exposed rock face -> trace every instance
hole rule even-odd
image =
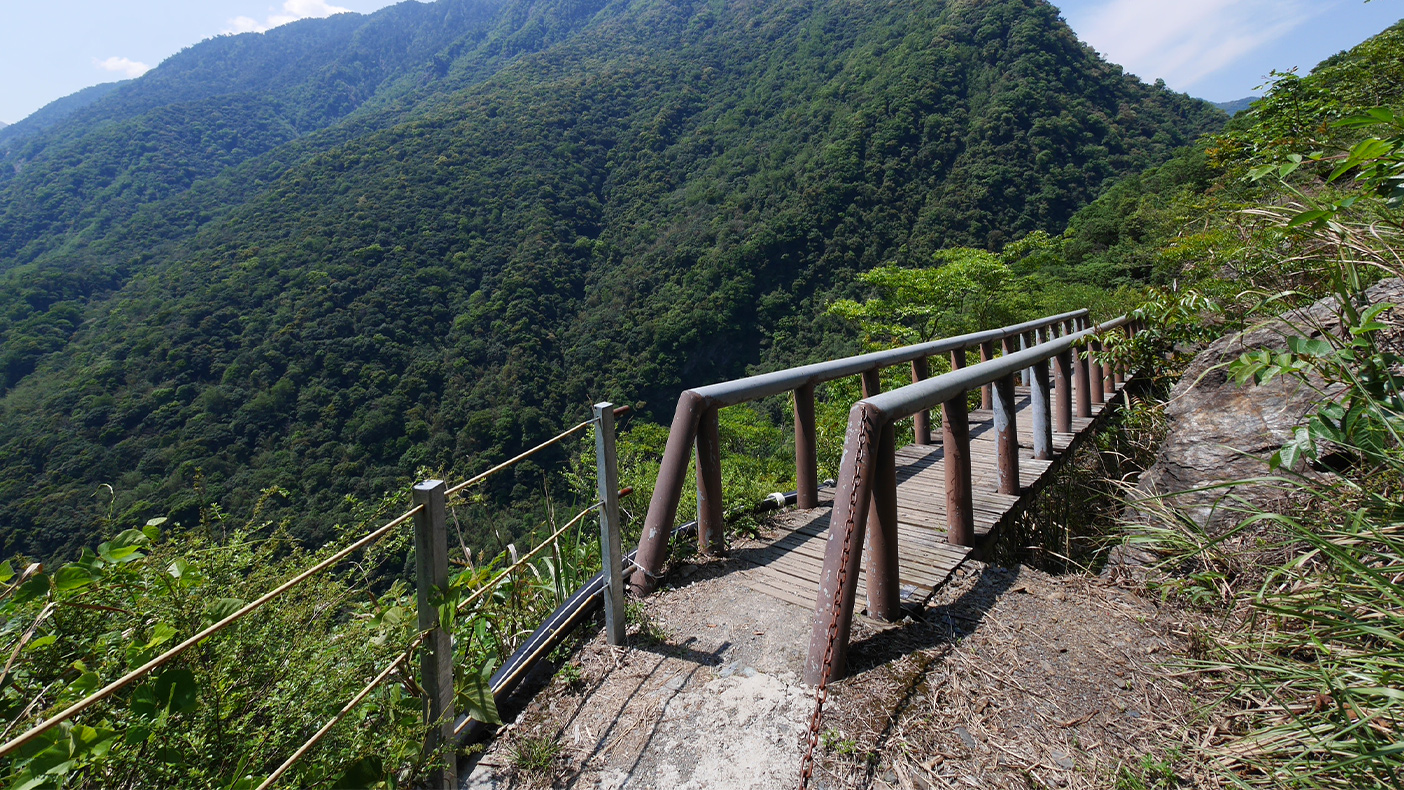
[[[1141,478],[1137,489],[1142,495],[1175,494],[1168,501],[1212,532],[1235,522],[1232,496],[1265,506],[1276,496],[1272,487],[1254,486],[1195,490],[1220,483],[1267,474],[1266,461],[1316,409],[1317,405],[1337,394],[1323,382],[1277,377],[1261,387],[1250,383],[1240,387],[1229,379],[1224,365],[1244,353],[1263,348],[1285,351],[1288,336],[1318,337],[1342,332],[1337,300],[1329,298],[1248,331],[1222,337],[1196,356],[1165,407],[1170,429],[1154,463]],[[1373,286],[1367,293],[1370,303],[1404,304],[1404,279],[1390,279]]]

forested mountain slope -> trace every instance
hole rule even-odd
[[[88,540],[107,504],[91,496],[101,482],[114,486],[116,518],[185,517],[210,500],[244,512],[267,486],[285,486],[303,534],[314,538],[346,510],[345,494],[368,497],[404,484],[419,466],[466,468],[511,452],[603,396],[665,412],[680,386],[740,374],[784,321],[812,313],[815,295],[880,261],[925,261],[933,250],[956,244],[996,247],[1036,228],[1056,232],[1115,177],[1154,165],[1225,118],[1210,105],[1137,82],[1078,42],[1051,5],[1033,0],[853,2],[849,0],[627,1],[594,9],[579,3],[506,5],[425,60],[366,78],[320,109],[302,101],[342,60],[278,90],[225,96],[214,114],[162,67],[26,144],[27,163],[4,184],[0,306],[5,392],[0,419],[0,520],[8,548],[47,553]],[[206,42],[173,59],[194,75],[243,37]],[[287,35],[349,35],[350,20],[303,22]],[[145,104],[124,97],[153,78],[172,100]],[[123,123],[151,124],[159,133],[131,149]],[[216,118],[239,126],[227,136],[198,124]],[[529,470],[517,479],[518,494],[541,489]],[[110,157],[87,160],[95,140],[114,147]],[[93,161],[126,175],[89,179]],[[525,44],[469,45],[496,33]],[[184,161],[168,179],[158,162]]]

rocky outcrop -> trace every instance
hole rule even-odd
[[[1269,506],[1278,493],[1268,486],[1210,487],[1227,482],[1261,476],[1268,472],[1266,461],[1323,402],[1337,393],[1323,381],[1278,376],[1264,385],[1247,384],[1240,386],[1228,378],[1226,364],[1244,353],[1262,348],[1285,351],[1290,336],[1315,337],[1342,332],[1338,301],[1331,297],[1249,330],[1220,338],[1196,356],[1167,403],[1168,433],[1155,462],[1140,478],[1137,491],[1144,497],[1171,495],[1165,501],[1212,532],[1236,521],[1234,509],[1239,498],[1259,506]],[[1389,279],[1374,286],[1367,292],[1369,303],[1404,304],[1404,279]]]

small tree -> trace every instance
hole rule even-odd
[[[876,297],[863,303],[847,299],[836,302],[829,309],[828,313],[857,322],[863,331],[865,342],[873,346],[909,344],[1011,323],[1032,307],[1032,300],[1005,259],[987,251],[969,248],[952,248],[933,254],[935,265],[929,268],[909,269],[891,265],[881,266],[859,276],[861,280],[875,289]]]

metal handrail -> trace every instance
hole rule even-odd
[[[1008,347],[1004,356],[860,400],[851,407],[816,605],[811,641],[803,675],[807,683],[818,686],[843,675],[862,546],[869,531],[867,585],[868,615],[890,620],[900,616],[894,422],[938,405],[944,413],[943,461],[945,478],[947,541],[954,545],[976,547],[966,393],[989,384],[994,391],[993,410],[999,493],[1019,495],[1019,450],[1016,425],[1015,375],[1029,376],[1034,458],[1051,459],[1054,422],[1062,432],[1071,431],[1075,391],[1077,417],[1092,417],[1092,401],[1102,402],[1112,393],[1103,384],[1119,380],[1124,373],[1093,359],[1099,350],[1098,334],[1123,326],[1134,331],[1136,321],[1124,315],[1096,326],[1081,329],[1016,352]],[[1049,379],[1049,361],[1055,362],[1056,414]],[[842,550],[852,542],[853,551]]]
[[[752,401],[798,389],[803,386],[822,383],[914,361],[920,359],[997,341],[1068,320],[1079,319],[1089,314],[1087,309],[1082,309],[1000,328],[971,333],[912,345],[796,367],[695,388],[687,390],[702,398],[706,407],[724,407]]]
[[[335,565],[354,552],[379,540],[392,530],[424,512],[425,504],[416,504],[404,513],[318,563],[308,568],[231,614],[207,627],[147,662],[12,739],[0,744],[0,757],[4,757],[27,744],[40,735],[108,697],[165,664],[205,639],[222,631],[255,610],[309,578]],[[518,455],[448,489],[446,495],[453,495],[530,456],[565,439],[596,422],[595,417],[576,425]],[[596,502],[545,542],[543,546],[598,507]],[[480,589],[458,606],[460,611],[482,594]],[[536,554],[542,548],[538,547],[502,575]],[[484,585],[484,590],[493,587],[501,580],[501,576]],[[616,414],[627,412],[628,406],[613,410]],[[396,663],[407,658],[405,653]],[[413,650],[419,639],[408,649]]]
[[[667,553],[668,537],[676,517],[690,452],[696,444],[698,495],[698,539],[702,552],[712,553],[720,548],[723,517],[717,409],[788,392],[794,392],[795,412],[796,474],[800,508],[817,505],[817,454],[814,413],[815,385],[853,375],[864,375],[864,395],[876,393],[880,369],[911,362],[914,381],[927,378],[926,358],[952,352],[954,367],[964,367],[964,349],[979,345],[988,359],[996,342],[1022,339],[1038,331],[1085,321],[1089,311],[1081,309],[1004,327],[807,365],[686,390],[679,397],[654,492],[645,519],[637,555],[637,568],[629,583],[639,593],[653,588]],[[929,419],[918,417],[919,443],[929,434]]]
[[[886,420],[896,420],[944,404],[956,396],[1014,374],[1071,349],[1083,339],[1123,325],[1129,320],[1127,316],[1122,316],[1094,327],[1086,328],[1032,347],[890,391],[873,395],[860,401],[854,408],[864,404]]]

